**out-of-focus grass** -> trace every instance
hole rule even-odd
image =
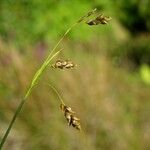
[[[121,150],[128,149],[148,149],[149,134],[149,117],[148,113],[150,95],[149,90],[149,86],[145,85],[140,79],[140,77],[136,76],[122,68],[118,68],[112,64],[112,60],[104,53],[86,51],[88,46],[79,44],[66,43],[66,48],[60,57],[69,58],[79,65],[75,70],[55,70],[50,68],[45,74],[40,82],[40,86],[36,87],[33,92],[16,122],[7,141],[4,149],[20,149],[31,150],[35,149],[39,150],[44,149],[60,149],[64,150],[77,149],[75,150],[83,149],[90,150],[109,149],[113,150],[117,149]],[[32,47],[27,47],[27,50],[23,54],[11,46],[2,42],[0,44],[0,136],[1,138],[18,105],[31,79],[42,59],[38,57],[40,52],[42,52]],[[65,102],[75,110],[80,118],[86,135],[84,136],[72,128],[68,127],[65,120],[59,108],[59,102],[56,96],[50,88],[46,84],[51,82],[60,92]],[[99,47],[94,46],[94,50],[99,51]],[[91,44],[87,49],[93,49]],[[47,55],[45,51],[43,55]]]
[[[45,74],[40,82],[40,86],[36,87],[30,97],[18,118],[5,145],[4,149],[9,150],[17,149],[34,150],[49,149],[56,150],[60,149],[65,150],[75,149],[76,150],[86,149],[93,150],[106,149],[115,150],[150,149],[149,142],[150,135],[149,106],[150,93],[149,92],[149,66],[142,63],[149,64],[149,18],[149,8],[148,1],[137,1],[133,0],[127,1],[102,1],[98,0],[92,1],[85,1],[81,0],[71,1],[50,1],[44,2],[41,0],[36,1],[32,0],[28,1],[12,1],[4,0],[0,6],[0,39],[0,69],[0,139],[6,130],[11,119],[35,72],[47,54],[47,50],[51,48],[55,43],[54,41],[81,15],[93,7],[97,7],[103,13],[111,16],[113,20],[110,26],[90,28],[85,25],[78,27],[69,34],[69,41],[66,37],[62,52],[61,57],[69,58],[79,65],[75,70],[68,71],[56,70],[50,68]],[[46,84],[51,82],[60,92],[65,102],[76,111],[81,119],[85,132],[85,136],[76,131],[68,126],[59,108],[59,102],[51,89]],[[127,70],[128,67],[132,69]]]

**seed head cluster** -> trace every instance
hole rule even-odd
[[[73,127],[77,129],[77,130],[81,130],[81,128],[80,119],[75,116],[75,112],[71,109],[71,107],[66,106],[66,105],[61,103],[60,108],[64,114],[65,117],[68,123],[68,125]]]
[[[108,20],[109,21],[113,18],[105,16],[104,15],[99,13],[99,10],[98,12],[96,8],[94,9],[93,10],[89,12],[78,20],[78,23],[83,22],[91,26],[94,25],[95,25],[104,24],[102,25],[108,24]]]
[[[53,68],[66,69],[64,68],[68,69],[71,69],[75,67],[76,65],[74,63],[69,60],[58,60],[53,64],[50,66]]]
[[[96,25],[103,24],[107,24],[109,20],[110,21],[112,18],[111,17],[107,17],[102,14],[100,14],[100,15],[93,19],[86,22],[88,25]]]

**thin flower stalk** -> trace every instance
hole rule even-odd
[[[62,111],[64,115],[64,116],[66,119],[68,123],[68,125],[73,127],[78,130],[81,130],[81,125],[80,120],[77,116],[76,118],[75,111],[73,111],[71,107],[67,106],[62,99],[59,93],[56,89],[55,87],[54,87],[50,84],[48,84],[54,91],[57,95],[60,101],[61,101],[60,108]]]

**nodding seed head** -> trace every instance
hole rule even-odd
[[[81,130],[80,119],[78,118],[74,115],[75,113],[76,112],[72,111],[71,107],[64,105],[66,104],[61,104],[60,107],[63,112],[65,117],[67,121],[69,126],[73,125],[71,126],[75,128],[77,128],[75,129]]]
[[[58,60],[53,64],[50,66],[53,68],[57,68],[62,69],[66,68],[67,69],[71,69],[75,67],[76,65],[72,62],[68,60]]]
[[[92,25],[96,25],[103,24],[103,25],[109,23],[107,22],[113,18],[109,17],[103,16],[103,14],[100,14],[97,10],[96,8],[94,9],[93,10],[89,12],[78,20],[78,23],[83,22],[84,22],[89,25],[92,26]]]
[[[102,14],[98,14],[100,15],[95,18],[86,22],[88,25],[96,25],[103,24],[107,24],[109,20],[110,21],[112,18],[111,17],[107,17]]]

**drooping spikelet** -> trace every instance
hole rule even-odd
[[[75,67],[76,66],[72,61],[68,60],[57,60],[53,65],[52,63],[51,67],[56,68],[62,69],[66,68],[67,69],[71,69]]]
[[[102,25],[108,24],[108,20],[109,21],[113,18],[102,15],[104,14],[99,13],[99,12],[96,8],[94,9],[93,10],[89,12],[78,20],[78,23],[83,22],[91,26],[94,25],[95,25],[104,24]]]
[[[72,108],[65,105],[66,104],[61,104],[60,107],[63,112],[66,119],[68,123],[68,125],[73,127],[79,130],[81,130],[81,128],[80,119],[75,116],[75,112],[71,109]]]
[[[100,15],[93,19],[86,22],[88,25],[96,25],[103,24],[107,24],[109,20],[110,21],[112,18],[111,17],[107,17],[102,14],[100,14]]]

